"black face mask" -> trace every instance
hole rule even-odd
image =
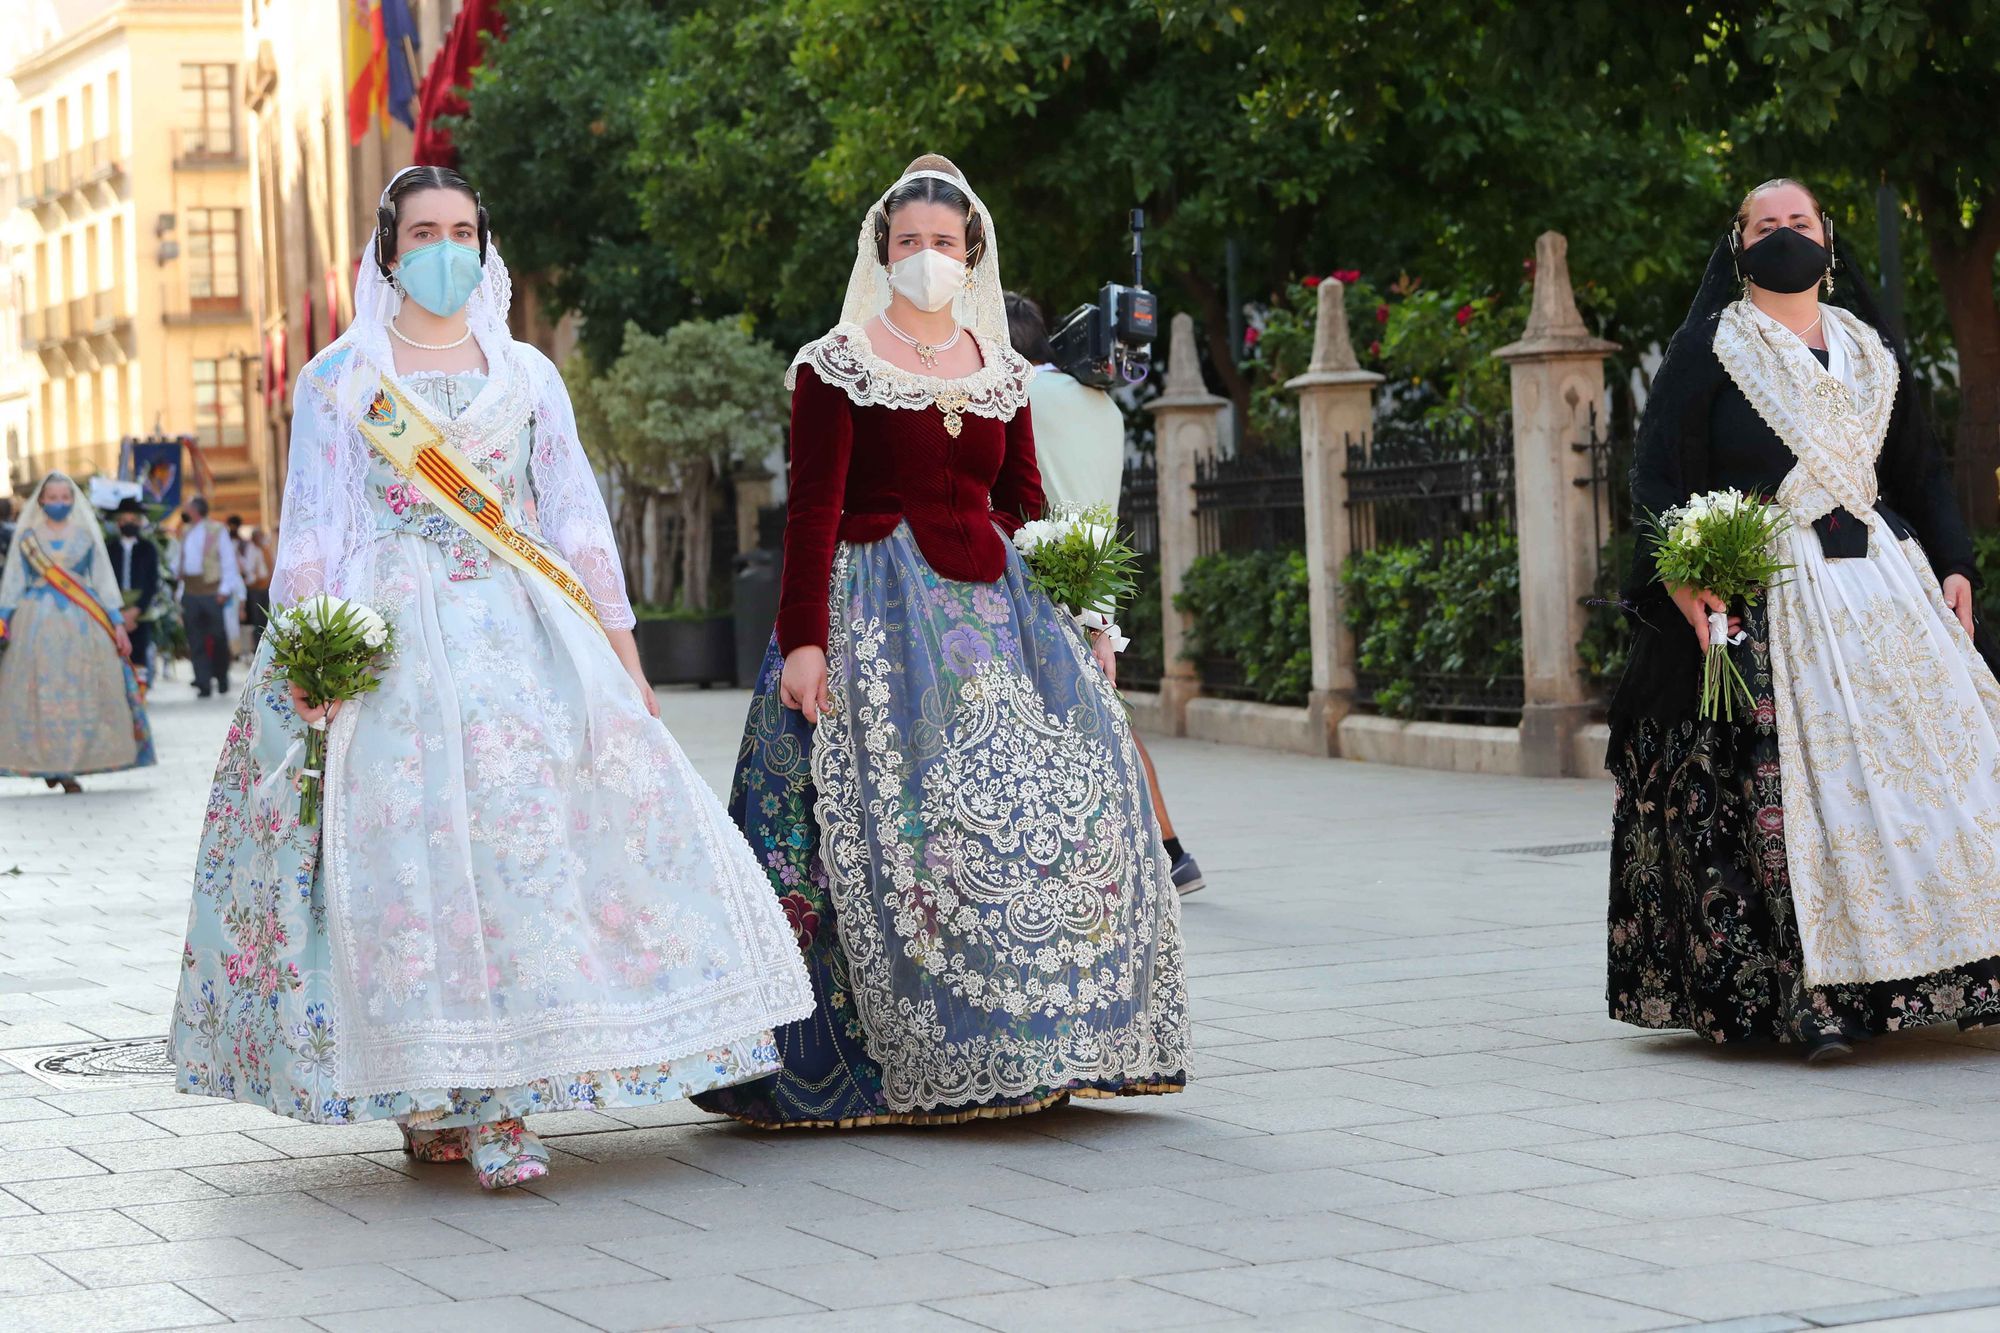
[[[1785,227],[1742,249],[1737,256],[1737,268],[1745,278],[1768,291],[1780,293],[1797,293],[1809,290],[1826,275],[1830,262],[1829,250],[1792,227]]]
[[[121,535],[127,538],[137,538],[140,534],[140,526],[136,523],[121,523],[118,529]]]

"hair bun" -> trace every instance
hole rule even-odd
[[[961,181],[965,179],[959,168],[948,158],[940,154],[928,153],[915,158],[902,173],[906,176],[919,171],[933,171],[943,173]]]

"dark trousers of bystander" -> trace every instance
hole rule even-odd
[[[232,649],[227,636],[222,599],[218,596],[187,593],[182,599],[184,621],[195,686],[201,696],[206,697],[212,690],[225,693],[229,690],[229,668]]]

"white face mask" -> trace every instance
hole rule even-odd
[[[946,307],[966,284],[967,270],[964,263],[935,249],[927,249],[891,264],[888,268],[890,287],[924,312],[935,312]]]

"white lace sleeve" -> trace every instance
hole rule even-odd
[[[531,374],[534,396],[534,439],[531,472],[541,530],[568,562],[589,593],[602,623],[608,629],[626,629],[635,625],[606,503],[580,442],[571,404],[559,372],[548,358],[527,344],[516,344]]]
[[[320,592],[363,597],[367,591],[354,584],[369,526],[366,507],[365,459],[351,429],[343,432],[331,393],[331,378],[339,372],[339,348],[332,348],[302,370],[295,392],[286,484],[278,519],[278,546],[270,583],[271,605],[283,608]]]

